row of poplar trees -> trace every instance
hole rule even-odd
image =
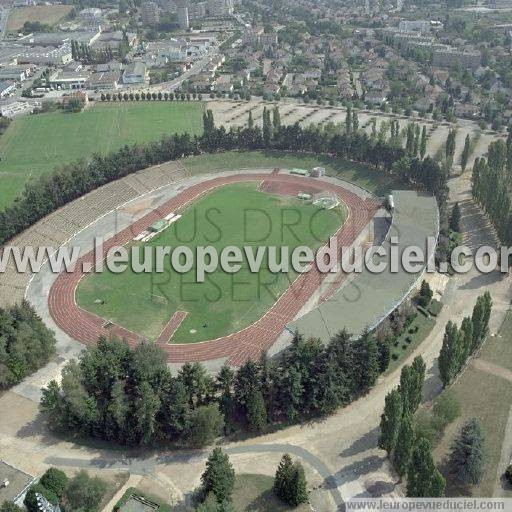
[[[449,321],[446,326],[444,335],[442,348],[440,353],[438,362],[440,375],[444,387],[448,386],[456,377],[465,365],[469,357],[475,353],[481,346],[487,336],[489,323],[492,307],[492,300],[489,292],[485,292],[482,296],[478,297],[471,316],[463,318],[460,328],[453,322]]]
[[[423,386],[425,378],[426,366],[422,358],[418,355],[410,366],[406,365],[402,369],[399,386],[386,395],[384,411],[381,417],[379,447],[386,451],[398,475],[402,478],[406,476],[407,482],[407,497],[438,497],[444,495],[445,481],[434,462],[429,441],[423,437],[416,437],[413,428],[413,416],[421,403]]]
[[[506,245],[512,245],[512,204],[511,200],[512,186],[512,127],[506,141],[498,140],[491,143],[488,150],[487,158],[479,158],[474,163],[472,179],[472,190],[474,198],[485,210],[489,216],[495,228],[502,243]]]

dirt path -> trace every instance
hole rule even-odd
[[[484,360],[482,359],[473,359],[471,363],[473,367],[479,370],[486,372],[490,374],[504,379],[512,383],[512,371]]]

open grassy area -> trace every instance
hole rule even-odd
[[[391,357],[389,366],[386,373],[390,373],[396,369],[403,361],[406,358],[419,346],[432,330],[435,324],[435,318],[428,318],[419,312],[409,327],[398,337],[396,342],[391,347]],[[414,331],[416,327],[419,329],[415,332],[409,332],[410,330]],[[406,341],[408,337],[410,341]]]
[[[236,476],[235,486],[232,498],[234,509],[238,512],[282,512],[290,510],[297,512],[305,512],[310,510],[309,505],[305,504],[292,509],[275,497],[272,490],[273,484],[273,478],[265,475],[249,474],[242,474]]]
[[[12,9],[9,15],[7,26],[7,31],[11,32],[19,30],[27,21],[32,22],[38,22],[49,25],[53,25],[65,18],[74,7],[70,5],[51,5],[45,6],[34,6]]]
[[[10,204],[22,189],[25,182],[32,177],[50,171],[58,165],[71,162],[81,158],[86,158],[95,153],[105,154],[126,144],[141,143],[159,139],[163,134],[188,132],[194,134],[202,132],[202,113],[205,106],[199,102],[131,102],[123,103],[97,104],[81,113],[73,114],[60,111],[29,116],[15,119],[0,139],[0,209]]]
[[[312,155],[273,151],[260,151],[240,152],[236,151],[214,154],[195,156],[183,160],[184,165],[189,169],[197,172],[220,169],[227,170],[280,167],[285,168],[292,168],[296,167],[308,169],[317,166],[324,166],[328,175],[336,176],[365,188],[380,196],[385,194],[394,186],[398,185],[390,176],[383,172],[379,172],[364,165],[349,161],[321,155]]]
[[[185,343],[209,340],[240,330],[260,318],[287,288],[298,274],[290,267],[289,272],[272,273],[268,268],[268,261],[266,255],[258,273],[251,273],[245,254],[241,270],[235,273],[227,273],[219,267],[200,284],[196,278],[196,264],[184,274],[175,273],[166,257],[164,273],[136,273],[131,270],[117,274],[105,272],[92,275],[82,280],[77,290],[77,303],[82,307],[151,339],[157,338],[162,329],[177,310],[189,312],[171,341]],[[228,185],[215,190],[187,208],[182,218],[150,241],[149,247],[187,245],[195,255],[197,246],[213,245],[219,253],[226,246],[246,246],[289,247],[288,261],[294,248],[302,245],[315,249],[323,245],[345,220],[347,212],[343,206],[327,211],[293,197],[276,196],[258,191],[256,182]]]
[[[485,436],[487,461],[483,478],[481,483],[471,489],[460,489],[450,480],[447,490],[448,494],[455,495],[470,492],[473,496],[492,497],[497,474],[501,474],[505,468],[498,468],[503,440],[512,402],[512,384],[503,378],[470,366],[464,372],[456,383],[451,387],[461,406],[461,417],[449,426],[436,449],[435,454],[438,462],[443,463],[450,452],[450,447],[455,436],[466,421],[474,416],[478,419],[483,428]],[[500,366],[512,371],[512,314],[509,313],[498,335],[487,339],[481,352],[480,359]],[[507,496],[512,497],[512,491],[507,491]]]

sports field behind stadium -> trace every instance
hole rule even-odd
[[[181,275],[171,270],[168,261],[167,272],[161,274],[125,272],[120,274],[105,272],[91,275],[81,281],[76,293],[76,299],[79,306],[150,339],[156,339],[175,311],[185,311],[187,315],[170,342],[188,343],[214,339],[239,330],[260,318],[287,288],[297,274],[292,270],[287,274],[271,274],[265,264],[257,274],[250,273],[244,258],[243,270],[235,274],[227,274],[220,268],[208,276],[205,283],[196,283],[195,265],[188,273]],[[315,249],[323,245],[345,220],[347,211],[343,205],[334,210],[322,210],[310,203],[291,197],[270,194],[259,191],[255,182],[227,185],[213,191],[188,207],[183,213],[183,217],[147,244],[153,246],[169,246],[186,245],[194,251],[199,245],[213,245],[218,251],[227,246],[287,246],[292,251],[296,246],[305,245]],[[293,227],[283,229],[283,224],[293,224]]]
[[[204,107],[203,102],[177,102],[151,101],[149,102],[100,103],[80,113],[51,112],[23,117],[14,120],[0,139],[0,209],[8,206],[21,191],[27,180],[52,170],[58,165],[89,157],[95,153],[105,154],[126,144],[143,143],[158,139],[164,134],[188,132],[192,134],[202,133],[202,114]]]

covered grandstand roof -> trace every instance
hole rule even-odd
[[[422,273],[408,274],[401,267],[398,273],[391,273],[389,268],[383,273],[372,273],[365,268],[359,275],[351,276],[332,297],[310,312],[288,325],[291,330],[297,330],[306,337],[318,337],[325,343],[336,333],[345,328],[356,337],[367,327],[372,328],[399,305],[415,285]],[[439,220],[436,201],[434,197],[413,191],[393,191],[395,208],[392,225],[388,236],[382,245],[389,253],[390,237],[398,237],[398,245],[399,255],[406,246],[418,246],[426,252],[426,241],[429,236],[437,237]]]

